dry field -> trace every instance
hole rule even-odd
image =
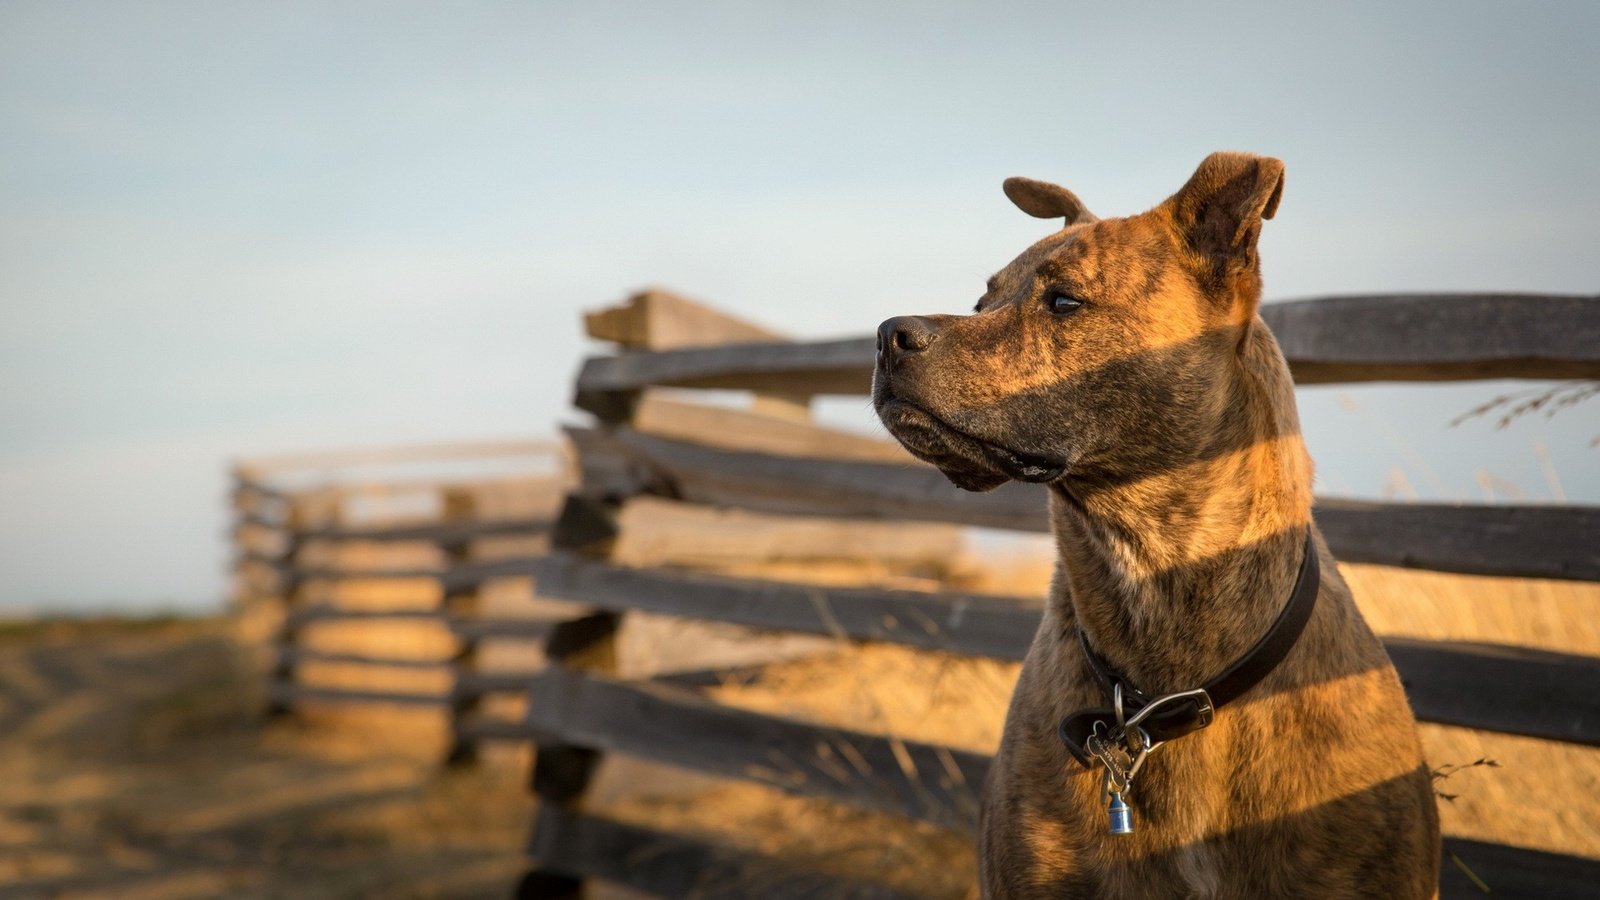
[[[255,678],[224,623],[213,621],[117,622],[10,625],[0,636],[0,897],[167,898],[505,897],[518,872],[531,808],[521,772],[513,765],[440,775],[435,765],[443,746],[442,721],[430,713],[343,714],[263,725]]]
[[[223,622],[210,621],[19,624],[0,633],[0,897],[505,897],[524,865],[521,852],[532,812],[522,759],[503,756],[472,771],[440,772],[444,723],[433,713],[329,712],[271,723],[260,721],[255,668]],[[974,868],[969,837],[744,785],[619,760],[607,763],[596,786],[595,808],[612,818],[702,835],[801,864],[882,882],[928,897],[970,897]],[[812,644],[808,653],[709,689],[728,704],[982,751],[993,749],[1016,666],[878,645]],[[1424,725],[1424,736],[1435,766],[1492,758],[1499,766],[1468,768],[1440,784],[1457,798],[1441,804],[1448,833],[1600,858],[1600,750]],[[1349,565],[1344,569],[1376,630],[1386,634],[1513,643],[1576,653],[1600,654],[1600,585],[1463,577]],[[1002,566],[969,569],[972,586],[1006,593],[1043,594],[1044,565],[1010,559]],[[749,871],[745,888],[756,897],[770,872]]]

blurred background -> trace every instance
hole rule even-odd
[[[1287,161],[1286,200],[1262,239],[1268,300],[1336,293],[1455,290],[1595,293],[1600,280],[1600,80],[1594,77],[1600,14],[1591,3],[1340,4],[1293,10],[1265,3],[1218,9],[1175,2],[1112,12],[1102,5],[850,4],[152,4],[6,2],[0,14],[0,612],[217,607],[225,587],[225,460],[286,450],[549,433],[569,413],[569,383],[584,349],[577,312],[646,285],[666,286],[800,337],[865,334],[888,314],[967,311],[989,274],[1044,231],[1000,196],[999,181],[1016,173],[1068,184],[1100,215],[1130,214],[1160,202],[1210,150],[1236,147]],[[1474,383],[1456,386],[1320,388],[1302,391],[1305,427],[1325,494],[1484,500],[1487,480],[1496,498],[1600,500],[1594,405],[1496,430],[1492,415],[1451,428],[1454,417],[1517,385]],[[826,402],[821,417],[876,430],[861,400]]]
[[[1591,3],[1093,4],[686,3],[58,3],[0,2],[0,895],[36,897],[446,897],[561,896],[573,871],[667,896],[861,896],[840,886],[871,880],[868,896],[971,897],[971,814],[1051,567],[1047,538],[1001,533],[1018,518],[893,520],[900,508],[840,512],[802,476],[816,459],[903,463],[862,397],[720,396],[647,395],[625,426],[573,408],[574,380],[584,357],[666,346],[621,335],[654,302],[715,342],[771,332],[801,341],[866,335],[891,314],[969,311],[990,274],[1054,226],[1019,213],[999,192],[1011,174],[1064,183],[1104,218],[1154,207],[1216,149],[1257,151],[1286,161],[1285,198],[1261,239],[1267,301],[1359,294],[1531,292],[1595,297],[1600,288],[1600,8]],[[1600,878],[1600,718],[1585,688],[1600,679],[1592,509],[1539,509],[1543,530],[1506,526],[1495,559],[1410,568],[1402,547],[1341,568],[1407,677],[1443,795],[1449,897],[1487,876],[1502,896],[1540,896]],[[1321,497],[1495,505],[1600,505],[1600,400],[1501,418],[1562,385],[1538,380],[1309,386],[1297,392]],[[532,740],[606,726],[538,716],[656,709],[652,744],[566,767],[584,814],[537,830],[529,779]],[[741,758],[708,775],[660,758],[704,704],[788,721],[800,761]],[[691,836],[787,867],[707,885],[708,856],[673,856],[632,829]],[[739,452],[794,480],[752,500],[721,470]],[[682,891],[614,867],[685,858]],[[666,447],[683,467],[652,483],[627,462]],[[594,616],[583,590],[622,577],[609,599],[627,617]],[[696,577],[746,578],[720,608]],[[527,874],[530,834],[556,875]],[[792,867],[842,879],[810,893]],[[1020,645],[982,643],[997,619]],[[956,604],[943,632],[917,616]],[[571,446],[549,444],[568,423],[586,427]]]

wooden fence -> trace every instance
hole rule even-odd
[[[458,760],[486,739],[531,742],[538,747],[531,782],[540,802],[530,846],[534,866],[518,887],[524,897],[576,897],[587,879],[601,879],[660,896],[913,897],[876,881],[810,871],[735,846],[610,818],[590,801],[599,764],[609,755],[656,762],[960,831],[971,831],[989,758],[981,753],[725,706],[697,687],[695,668],[757,662],[789,645],[757,640],[753,653],[641,662],[622,625],[664,621],[713,623],[831,641],[876,642],[987,659],[1020,661],[1037,625],[1043,597],[1000,597],[951,587],[946,566],[966,526],[1042,534],[1048,529],[1043,489],[1014,483],[987,494],[962,493],[891,443],[817,426],[807,412],[813,396],[868,392],[873,339],[800,343],[663,293],[651,292],[588,317],[589,335],[619,344],[621,353],[589,359],[578,375],[574,402],[598,420],[566,434],[576,455],[576,484],[562,501],[546,479],[544,506],[504,502],[515,490],[483,480],[437,488],[433,515],[353,524],[346,512],[370,493],[387,497],[397,485],[289,485],[286,471],[330,465],[329,460],[240,467],[238,490],[241,597],[274,596],[285,611],[276,638],[271,694],[280,707],[330,701],[424,703],[452,710]],[[1600,377],[1600,298],[1479,295],[1331,298],[1268,306],[1264,311],[1300,383]],[[1323,499],[1314,515],[1340,560],[1473,574],[1600,582],[1600,508],[1371,503]],[[1393,638],[1385,641],[1423,721],[1600,747],[1600,658],[1497,645]],[[1450,837],[1445,849],[1503,897],[1589,897],[1600,873],[1594,860]],[[317,623],[398,619],[447,625],[451,650],[422,660],[335,649],[306,640]],[[334,664],[446,673],[445,687],[428,691],[330,686],[305,677],[309,666]],[[337,597],[337,586],[376,577],[427,582],[435,602],[373,607]],[[376,544],[427,544],[435,555],[426,563],[356,565],[328,549]],[[495,640],[540,642],[539,666],[486,672],[479,649]],[[497,587],[532,578],[538,599],[514,617],[484,612]],[[525,693],[525,712],[515,719],[481,714],[476,701],[488,692]],[[700,390],[749,392],[749,409],[685,399]],[[1470,875],[1447,862],[1444,896],[1476,896]],[[834,584],[795,575],[827,566]],[[488,554],[484,544],[510,537],[512,543]],[[742,873],[766,872],[758,891]]]
[[[785,544],[835,541],[813,555],[845,552],[839,545],[905,550],[927,536],[896,530],[940,523],[1041,532],[1047,530],[1043,490],[1015,483],[988,494],[962,493],[890,445],[810,425],[804,405],[817,394],[866,394],[874,348],[871,339],[790,344],[659,293],[590,318],[591,335],[622,343],[625,352],[587,360],[577,378],[576,404],[598,417],[598,426],[570,430],[582,479],[559,517],[551,555],[514,564],[535,577],[540,594],[582,604],[589,613],[553,628],[546,650],[551,666],[529,680],[526,719],[499,734],[538,743],[532,786],[541,801],[530,849],[536,864],[519,889],[527,897],[575,897],[586,878],[600,878],[662,896],[744,896],[752,891],[727,875],[753,863],[749,852],[606,818],[586,808],[586,795],[600,759],[617,753],[968,831],[976,825],[975,795],[990,761],[981,754],[726,707],[679,683],[619,678],[617,635],[622,616],[643,613],[1020,661],[1039,621],[1041,599],[865,586],[831,586],[662,565],[657,538],[677,533],[685,543],[710,542],[714,562],[758,556],[770,541],[764,529],[787,528]],[[1265,312],[1300,383],[1495,378],[1600,378],[1600,298],[1505,296],[1340,297],[1268,306]],[[1600,581],[1600,508],[1563,506],[1462,506],[1321,500],[1314,514],[1339,559],[1450,572]],[[1420,720],[1600,747],[1600,659],[1506,646],[1392,638],[1386,642]],[[1589,897],[1600,876],[1594,860],[1448,837],[1446,850],[1503,897]],[[762,896],[901,896],[884,885],[791,870],[756,893]],[[656,388],[743,390],[756,394],[756,409],[742,411],[667,399]],[[709,509],[764,519],[762,526],[695,532],[693,516]],[[1443,871],[1445,896],[1473,896],[1472,876],[1447,861]],[[697,328],[673,327],[675,313],[694,320]],[[832,748],[848,748],[848,767]]]
[[[450,757],[461,762],[472,758],[481,735],[494,732],[494,719],[482,712],[485,699],[495,694],[521,695],[548,630],[548,607],[486,602],[487,578],[461,578],[463,572],[485,570],[501,558],[526,559],[543,553],[570,478],[566,447],[556,443],[519,441],[390,448],[385,450],[293,456],[244,462],[234,468],[235,607],[242,620],[267,649],[269,710],[280,714],[306,706],[381,704],[440,709],[449,714],[454,737]],[[490,639],[505,644],[499,663],[483,650]]]

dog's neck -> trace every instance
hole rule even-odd
[[[1097,651],[1145,693],[1191,689],[1215,677],[1246,652],[1272,625],[1292,590],[1311,518],[1311,467],[1300,437],[1290,377],[1274,340],[1259,323],[1229,377],[1229,399],[1190,459],[1168,470],[1127,480],[1109,479],[1058,484],[1052,492],[1052,509],[1060,561],[1052,598],[1062,622],[1076,622]]]

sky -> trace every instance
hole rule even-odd
[[[0,2],[0,612],[217,608],[225,594],[228,461],[276,452],[440,440],[542,436],[583,417],[569,408],[571,378],[585,352],[579,314],[648,285],[668,287],[802,338],[865,334],[889,314],[967,311],[990,273],[1050,227],[1011,208],[998,185],[1017,173],[1067,184],[1101,216],[1138,213],[1172,193],[1209,151],[1239,148],[1284,159],[1287,190],[1261,244],[1267,299],[1407,291],[1600,293],[1600,5],[1589,3],[1104,4],[646,3],[74,3]],[[1378,497],[1408,487],[1420,499],[1484,500],[1487,476],[1498,499],[1600,503],[1600,402],[1495,431],[1492,420],[1450,421],[1498,393],[1538,385],[1500,383],[1306,388],[1299,399],[1323,494]],[[874,429],[861,398],[821,402],[823,419]]]

